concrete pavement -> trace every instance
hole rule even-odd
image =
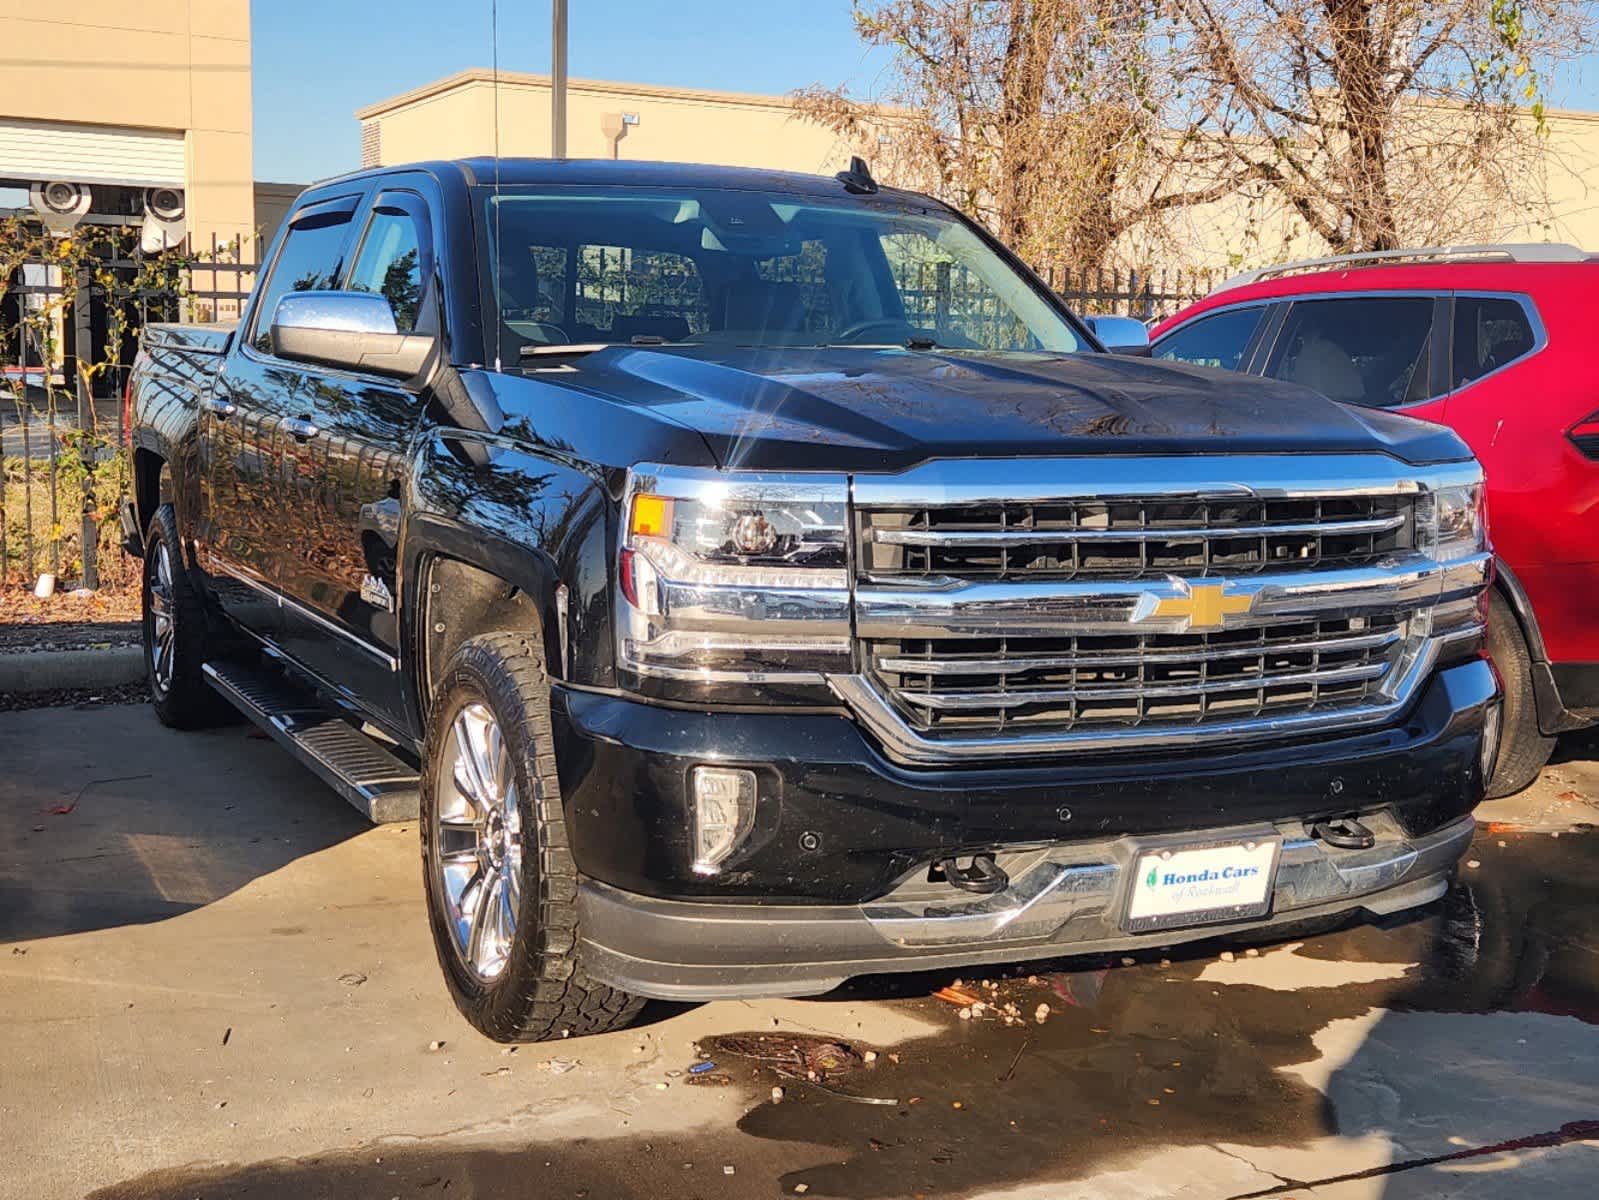
[[[482,1040],[455,1014],[439,978],[423,916],[414,826],[370,827],[282,752],[241,725],[185,736],[163,730],[142,705],[0,713],[0,1197],[502,1197],[984,1196],[1036,1200],[1274,1195],[1330,1200],[1593,1195],[1599,1172],[1599,835],[1573,831],[1599,811],[1595,743],[1576,743],[1535,790],[1495,810],[1454,893],[1418,919],[1334,932],[1250,954],[1207,944],[1165,960],[1051,963],[994,983],[993,1003],[1016,1003],[1025,1022],[965,1021],[930,994],[950,976],[871,980],[819,1001],[653,1007],[639,1030],[510,1051]],[[814,1084],[777,1075],[730,1034],[823,1036],[879,1055]],[[696,1044],[716,1059],[715,1086],[690,1084]]]

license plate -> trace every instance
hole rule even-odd
[[[1131,933],[1263,917],[1269,914],[1280,841],[1269,837],[1261,839],[1144,851],[1136,857],[1135,875],[1124,926]]]

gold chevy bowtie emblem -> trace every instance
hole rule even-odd
[[[1227,595],[1224,583],[1193,583],[1179,582],[1186,594],[1158,600],[1150,614],[1153,617],[1187,617],[1187,631],[1208,631],[1222,628],[1226,616],[1248,612],[1252,605],[1252,595],[1246,594]]]

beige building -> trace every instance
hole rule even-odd
[[[1439,210],[1452,205],[1457,222],[1463,218],[1475,231],[1462,240],[1473,242],[1565,242],[1599,253],[1599,112],[1551,109],[1546,112],[1545,130],[1517,160],[1519,183],[1514,203],[1502,203],[1499,190],[1485,184],[1479,192],[1469,188],[1446,198],[1437,194],[1425,175],[1408,182],[1418,201]],[[1126,236],[1117,249],[1125,261],[1139,265],[1159,260],[1162,253],[1182,253],[1182,266],[1228,272],[1237,268],[1327,255],[1329,249],[1274,192],[1256,187],[1206,205],[1179,210],[1170,217],[1162,237],[1142,241],[1137,233]]]
[[[845,166],[850,153],[864,153],[886,180],[917,187],[916,179],[895,180],[893,147],[884,136],[858,147],[799,115],[791,98],[588,80],[570,80],[568,96],[568,152],[572,157],[670,160],[829,173]],[[1158,236],[1127,235],[1117,247],[1116,258],[1142,269],[1154,264],[1226,273],[1238,267],[1324,254],[1327,247],[1269,193],[1241,194],[1173,214]],[[496,91],[491,72],[474,68],[358,110],[363,167],[495,153]],[[1542,169],[1527,180],[1527,203],[1514,213],[1496,212],[1486,221],[1481,240],[1566,241],[1599,251],[1599,113],[1550,110]],[[544,156],[550,153],[550,79],[544,75],[501,72],[498,91],[499,153],[508,156]]]
[[[62,223],[80,217],[144,223],[148,242],[189,236],[191,249],[208,252],[213,234],[221,242],[254,234],[257,218],[252,163],[250,0],[0,0],[0,185],[37,210],[42,192]],[[256,248],[248,243],[241,252],[248,259]]]
[[[571,78],[568,83],[567,150],[569,157],[681,161],[830,173],[845,167],[853,149],[834,133],[798,115],[791,98]],[[360,109],[363,166],[494,154],[496,91],[491,72],[473,68]],[[498,90],[498,150],[503,157],[550,155],[551,86],[547,75],[501,72]]]

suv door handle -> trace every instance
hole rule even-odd
[[[214,414],[221,420],[225,420],[237,412],[237,406],[230,401],[219,397],[211,396],[204,401],[208,410]]]
[[[319,427],[311,420],[303,418],[288,418],[283,421],[283,428],[296,439],[303,442],[318,435],[320,431]]]

